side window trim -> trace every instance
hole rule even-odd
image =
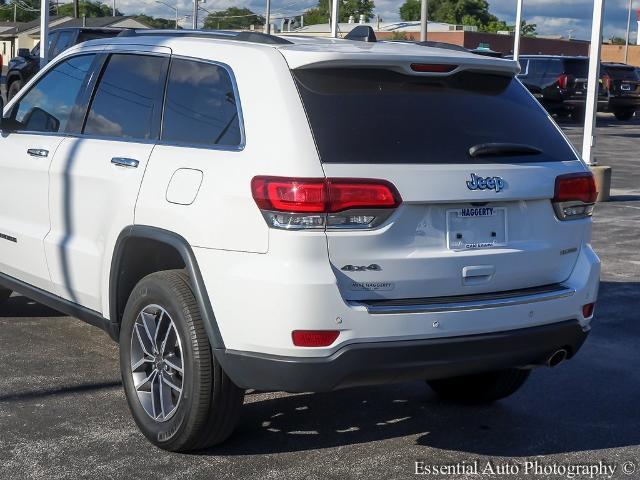
[[[213,60],[197,58],[180,55],[171,55],[171,60],[168,71],[165,86],[162,104],[162,120],[159,138],[157,145],[174,146],[178,146],[210,150],[233,151],[243,151],[246,145],[246,140],[242,104],[235,75],[231,67],[225,63]],[[232,86],[235,98],[240,132],[240,140],[239,144],[235,146],[223,145],[212,145],[198,144],[186,142],[168,141],[163,140],[162,135],[162,130],[164,126],[164,116],[166,104],[169,79],[169,75],[171,71],[171,65],[174,59],[189,61],[217,66],[224,69],[229,76]]]
[[[101,54],[102,60],[96,71],[95,79],[93,82],[91,90],[88,96],[82,122],[79,129],[79,133],[75,133],[74,136],[85,138],[91,138],[120,141],[142,143],[156,143],[160,140],[162,115],[164,110],[164,95],[166,91],[167,81],[171,59],[170,55],[164,53],[141,51],[117,50],[110,50]],[[91,108],[96,96],[100,82],[109,64],[109,59],[114,55],[124,55],[153,56],[167,58],[166,68],[163,73],[164,77],[164,82],[160,82],[163,88],[158,88],[156,99],[162,107],[153,117],[150,131],[152,138],[147,139],[99,136],[91,134],[87,134],[84,132]]]
[[[94,94],[98,80],[104,67],[108,55],[100,52],[96,54],[96,57],[93,62],[88,76],[75,103],[73,111],[67,128],[66,133],[72,135],[77,135],[81,133],[85,123],[89,110],[89,106]]]

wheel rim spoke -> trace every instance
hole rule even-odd
[[[163,308],[157,305],[149,305],[142,309],[136,318],[131,339],[131,355],[130,362],[134,385],[140,404],[148,415],[156,421],[161,422],[166,421],[174,415],[182,398],[184,375],[183,356],[180,338],[175,325],[169,313]]]
[[[175,355],[171,355],[164,358],[164,362],[172,369],[180,373],[183,373],[182,360],[176,356]]]

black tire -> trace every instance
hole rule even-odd
[[[617,120],[622,121],[629,121],[633,118],[635,114],[635,110],[631,109],[625,109],[621,110],[616,110],[613,112]]]
[[[14,80],[9,86],[9,87],[7,91],[7,97],[8,101],[12,99],[20,90],[22,87],[22,81],[20,80]]]
[[[123,317],[120,336],[120,363],[124,388],[129,406],[135,421],[142,432],[153,444],[167,451],[188,451],[201,449],[221,443],[231,435],[239,418],[244,397],[244,390],[238,388],[227,376],[216,362],[186,272],[179,270],[153,273],[141,280],[134,289],[127,303]],[[132,356],[140,356],[142,340],[135,347],[132,340],[135,328],[141,328],[138,318],[143,310],[159,307],[170,317],[172,333],[180,342],[172,341],[181,352],[180,357],[183,373],[176,371],[169,373],[170,368],[162,364],[163,353],[154,353],[156,360],[142,364],[141,372],[136,372],[138,380],[155,368],[158,375],[146,384],[150,392],[146,398],[160,398],[154,395],[154,385],[156,380],[166,390],[163,375],[177,375],[175,383],[181,382],[181,397],[174,403],[165,401],[162,405],[162,412],[154,417],[145,410],[151,408],[154,414],[158,407],[144,406],[134,385],[134,374],[132,370]],[[174,408],[173,415],[165,415],[166,420],[159,419],[164,413],[164,406],[167,402]],[[165,340],[157,350],[163,352],[170,334],[166,334]],[[169,395],[177,396],[176,391],[170,390]],[[152,317],[154,326],[159,316]],[[149,347],[158,346],[158,340]],[[145,358],[154,356],[143,354]]]
[[[12,292],[11,290],[3,288],[0,288],[0,305],[4,304],[9,298],[11,296]]]
[[[525,382],[530,374],[530,370],[514,369],[503,370],[459,377],[427,381],[428,385],[435,391],[437,395],[446,400],[458,403],[475,404],[491,403],[509,396],[516,392]]]

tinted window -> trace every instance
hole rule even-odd
[[[576,156],[546,113],[519,82],[513,78],[468,72],[440,78],[408,75],[380,69],[346,69],[295,69],[294,74],[314,135],[322,162],[336,163],[471,163],[499,161],[513,163],[562,160],[574,160]],[[498,157],[469,157],[469,147],[490,142],[515,143],[526,144],[543,150],[541,155]]]
[[[166,57],[137,55],[115,54],[110,57],[96,88],[84,129],[84,133],[88,135],[140,139],[157,139],[158,125],[161,111],[162,95],[168,62]]]
[[[82,55],[65,60],[46,73],[19,101],[12,111],[12,117],[16,122],[16,129],[43,132],[60,132],[65,131],[67,124],[86,75],[89,70],[95,55]]]
[[[603,69],[605,74],[616,80],[636,81],[640,81],[640,77],[637,72],[635,68],[631,67],[613,66],[604,66]]]
[[[163,141],[204,145],[238,146],[241,141],[239,114],[231,78],[226,69],[220,66],[194,61],[175,59],[172,63],[167,89],[162,135]]]
[[[565,73],[580,78],[586,78],[588,75],[589,62],[587,58],[583,59],[565,60],[564,63],[564,71],[559,73]]]
[[[62,52],[70,47],[73,41],[74,34],[70,31],[61,31],[59,34],[53,50],[51,53],[51,58],[55,57]]]

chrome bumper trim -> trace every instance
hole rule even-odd
[[[451,297],[450,301],[443,300],[447,297],[442,298],[437,302],[422,303],[418,301],[428,299],[415,299],[417,303],[393,304],[383,304],[379,302],[351,302],[355,306],[364,306],[370,314],[400,314],[446,312],[458,311],[477,310],[534,303],[570,297],[576,293],[575,289],[560,285],[557,290],[529,294],[509,296],[504,293],[496,294],[496,298],[491,298],[484,293],[481,300],[462,300],[458,297]],[[465,296],[468,298],[473,296]],[[403,301],[408,302],[408,299]]]

